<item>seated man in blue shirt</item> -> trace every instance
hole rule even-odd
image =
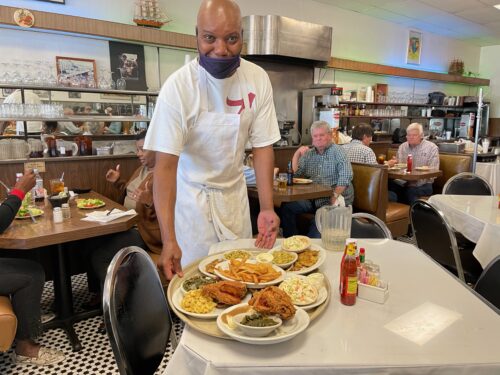
[[[344,197],[346,205],[352,205],[354,197],[354,190],[351,183],[353,175],[351,165],[341,147],[333,143],[331,131],[327,122],[323,121],[316,121],[311,126],[313,149],[306,146],[299,147],[292,158],[292,164],[295,176],[312,179],[314,183],[331,186],[332,190],[331,197],[285,203],[281,207],[281,220],[284,236],[288,237],[298,234],[296,223],[296,215],[303,213],[315,213],[317,209],[324,205],[334,204],[340,195]],[[307,236],[314,238],[321,237],[313,219]]]

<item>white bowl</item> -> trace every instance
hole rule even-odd
[[[291,255],[292,256],[291,261],[284,263],[276,263],[273,258],[273,260],[272,263],[282,268],[286,268],[285,269],[290,266],[298,259],[298,255],[297,253],[288,251],[281,249],[281,247],[277,247],[269,251],[269,254],[274,255],[275,252],[282,251],[287,253]]]
[[[253,315],[250,313],[242,313],[244,314],[239,314],[233,317],[233,321],[236,326],[246,335],[250,337],[263,337],[268,335],[276,329],[282,325],[282,321],[279,317],[272,315],[266,317],[273,320],[277,323],[271,326],[265,327],[255,327],[241,324],[241,322],[244,318],[244,317],[248,315]]]
[[[311,246],[311,241],[309,237],[300,235],[296,235],[283,239],[281,244],[281,248],[286,251],[295,252],[301,252],[307,249]],[[289,241],[293,241],[297,242],[292,246],[291,247]]]

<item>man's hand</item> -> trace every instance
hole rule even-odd
[[[109,169],[106,174],[106,180],[112,183],[115,183],[120,177],[120,167],[119,163],[116,167],[116,169]]]
[[[333,206],[336,202],[337,199],[333,194],[330,199],[330,204]]]
[[[302,146],[298,148],[297,151],[299,158],[303,156],[308,150],[309,152],[309,147],[307,146]]]
[[[259,232],[257,238],[255,242],[255,246],[262,248],[272,248],[276,240],[278,232],[280,222],[279,218],[273,210],[264,210],[259,213],[257,221],[258,231]]]
[[[171,242],[164,242],[162,252],[158,261],[158,267],[167,279],[167,280],[171,280],[176,273],[179,277],[183,277],[183,273],[180,261],[182,256],[182,252],[176,240]]]
[[[22,190],[21,191],[26,194],[28,192],[34,187],[36,182],[36,178],[34,173],[32,169],[28,169],[26,170],[25,170],[24,174],[15,185],[14,189]]]

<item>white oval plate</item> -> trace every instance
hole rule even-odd
[[[203,274],[210,277],[215,278],[217,277],[217,275],[206,271],[206,266],[210,263],[216,259],[220,259],[224,262],[224,258],[222,253],[218,253],[213,255],[205,258],[199,262],[198,267],[199,271]]]
[[[295,305],[296,308],[301,308],[306,311],[314,308],[320,305],[327,300],[327,292],[328,294],[326,287],[323,285],[318,291],[318,295],[317,299],[313,302],[309,304],[305,305]],[[304,278],[305,280],[306,276],[301,275],[289,274],[286,278],[295,277]]]
[[[326,252],[323,248],[318,245],[314,244],[313,243],[310,247],[310,251],[311,250],[319,251],[318,261],[313,265],[309,267],[307,267],[297,271],[288,271],[288,270],[285,272],[292,274],[303,275],[311,272],[320,267],[324,262],[326,258]]]
[[[278,284],[285,279],[286,273],[283,269],[275,265],[271,264],[274,270],[281,273],[281,276],[272,281],[261,283],[256,283],[246,282],[238,280],[233,279],[226,276],[219,272],[218,271],[218,267],[226,271],[229,267],[229,260],[221,263],[216,266],[215,272],[217,276],[224,280],[235,281],[239,281],[245,284],[249,288],[257,289],[262,288],[269,286]],[[257,261],[251,259],[246,261],[252,263],[257,263]]]
[[[245,335],[239,330],[237,328],[233,330],[227,324],[223,322],[220,314],[217,319],[217,325],[220,330],[227,335],[236,340],[245,343],[259,345],[266,345],[280,343],[291,339],[301,333],[308,327],[310,320],[308,313],[301,308],[298,308],[294,317],[287,321],[283,321],[282,326],[272,332],[269,336],[263,337],[250,337]],[[243,302],[242,304],[236,305],[224,310],[224,312],[228,312],[234,309],[247,304]]]
[[[187,311],[181,307],[181,302],[184,296],[181,287],[174,292],[172,299],[175,308],[184,314],[197,318],[204,319],[214,319],[218,317],[227,307],[221,308],[215,308],[212,312],[204,314],[195,313]],[[249,301],[251,297],[248,293],[242,301]]]

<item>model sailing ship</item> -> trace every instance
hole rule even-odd
[[[137,0],[135,4],[135,12],[133,21],[139,26],[144,26],[148,27],[161,28],[162,26],[170,21],[164,12],[160,9],[159,4],[159,0]]]

